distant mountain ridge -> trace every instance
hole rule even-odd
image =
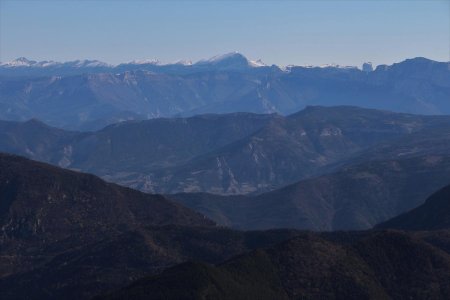
[[[201,59],[195,62],[188,60],[181,60],[170,63],[164,63],[157,59],[148,59],[136,60],[114,64],[107,63],[97,60],[83,59],[61,62],[51,60],[37,61],[28,59],[25,57],[20,57],[7,62],[0,62],[0,74],[3,72],[8,75],[13,75],[15,71],[22,75],[32,75],[25,72],[33,72],[40,68],[42,73],[39,75],[68,75],[64,73],[77,73],[77,69],[81,72],[87,71],[102,72],[108,70],[112,72],[117,71],[130,71],[139,66],[143,69],[150,68],[154,71],[168,72],[176,70],[176,67],[182,68],[191,69],[191,71],[199,71],[207,67],[216,69],[241,70],[247,67],[275,67],[286,72],[299,68],[359,69],[368,72],[390,68],[388,65],[380,65],[374,68],[370,62],[366,62],[359,68],[356,66],[345,66],[337,64],[309,65],[302,66],[293,64],[285,66],[274,65],[270,66],[264,63],[261,59],[255,60],[251,60],[240,53],[236,51],[214,56],[208,59]],[[418,60],[426,61],[427,59],[420,57],[413,59]],[[23,74],[18,72],[24,72]]]
[[[147,179],[160,187],[162,182],[172,191],[187,192],[201,192],[207,191],[218,194],[241,194],[269,190],[335,169],[341,163],[347,163],[382,143],[389,144],[427,128],[440,128],[444,131],[448,129],[450,118],[446,116],[420,116],[342,106],[340,107],[309,107],[293,115],[276,118],[253,134],[226,146],[194,159],[185,164],[164,170],[156,171],[154,176],[145,178],[134,187],[141,188]]]
[[[185,118],[165,118],[117,123],[95,132],[73,132],[50,127],[36,120],[25,122],[0,122],[0,151],[10,152],[63,167],[95,173],[107,180],[152,193],[195,193],[191,195],[175,195],[170,197],[224,225],[242,229],[293,228],[319,230],[366,229],[419,205],[433,192],[450,182],[450,116],[422,116],[342,106],[338,107],[310,107],[290,116],[237,113],[221,115],[211,114]],[[225,195],[237,195],[232,197],[221,197],[210,193]]]
[[[180,72],[184,73],[189,72],[198,72],[206,69],[225,70],[244,70],[249,68],[264,67],[269,67],[260,60],[254,61],[248,59],[243,55],[237,52],[231,52],[222,55],[218,55],[208,59],[203,59],[193,63],[190,61],[179,61],[172,63],[163,63],[156,59],[135,60],[127,63],[120,63],[115,65],[102,62],[98,60],[77,60],[64,62],[48,61],[40,61],[30,60],[24,57],[20,57],[11,61],[0,63],[0,75],[39,75],[43,76],[54,75],[72,75],[86,73],[113,72],[121,72],[137,70],[143,70],[163,72]]]
[[[252,193],[272,190],[308,177],[315,176],[337,169],[341,165],[355,162],[367,152],[374,151],[384,145],[392,145],[403,139],[417,140],[421,132],[440,132],[435,141],[430,140],[414,148],[425,149],[416,155],[443,154],[449,149],[444,138],[450,123],[450,118],[445,116],[421,116],[343,106],[330,108],[324,107],[310,107],[298,113],[285,117],[276,114],[264,115],[241,113],[218,115],[202,115],[194,117],[123,122],[95,132],[70,132],[50,127],[36,121],[22,123],[0,122],[0,150],[25,156],[60,166],[94,173],[109,180],[145,191],[161,193],[196,192],[209,192],[221,194],[233,194]],[[384,159],[383,153],[389,153],[384,148],[380,148],[380,160]],[[431,138],[434,134],[426,133],[424,137]],[[397,153],[389,158],[397,159]],[[376,153],[369,156],[376,157]]]
[[[132,70],[139,66],[143,69],[149,68],[153,71],[169,72],[172,71],[180,71],[184,68],[186,72],[199,71],[210,68],[225,70],[243,70],[246,68],[271,67],[286,71],[298,66],[294,65],[289,65],[285,67],[274,65],[270,66],[264,63],[261,59],[253,60],[249,59],[239,52],[236,51],[214,56],[208,59],[201,59],[195,62],[188,60],[181,60],[170,63],[164,63],[157,59],[148,59],[136,60],[114,64],[107,63],[97,60],[92,60],[86,59],[62,62],[52,61],[40,61],[30,60],[25,57],[20,57],[10,61],[0,63],[0,74],[15,75],[30,75],[40,70],[41,75],[61,75],[74,74],[86,71],[86,70],[91,72],[118,71]],[[315,65],[302,66],[308,68],[332,68],[355,69],[359,67],[353,66],[343,66],[336,64]]]
[[[23,120],[37,118],[53,126],[79,130],[94,130],[119,121],[179,116],[189,116],[206,113],[223,113],[242,112],[291,114],[309,105],[322,105],[326,106],[351,105],[402,112],[430,114],[449,114],[450,110],[447,100],[450,94],[450,71],[448,62],[438,62],[422,58],[409,59],[389,66],[383,65],[370,72],[360,70],[355,67],[341,67],[337,66],[317,67],[290,66],[282,68],[251,61],[238,52],[192,63],[161,64],[156,61],[134,62],[112,66],[95,61],[77,61],[66,63],[32,62],[25,59],[0,66],[0,120]]]

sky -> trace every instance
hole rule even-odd
[[[319,65],[323,64],[360,65],[367,60],[376,64],[389,64],[413,57],[421,56],[440,61],[450,61],[450,0],[397,0],[301,1],[280,0],[276,1],[227,0],[195,1],[144,1],[140,0],[122,1],[116,0],[46,1],[0,0],[0,61],[5,62],[22,56],[30,59],[63,61],[79,59],[96,59],[113,64],[144,59],[157,59],[166,63],[182,60],[197,60],[228,52],[237,51],[254,60],[261,59],[267,64],[288,65]]]

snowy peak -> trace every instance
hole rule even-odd
[[[228,53],[217,55],[212,57],[212,58],[206,60],[206,62],[212,63],[219,62],[226,60],[233,59],[242,59],[246,60],[246,57],[238,52],[236,51]]]
[[[248,64],[248,62],[247,58],[243,55],[237,52],[232,52],[228,53],[214,56],[212,58],[206,59],[201,60],[196,63],[196,65],[203,65],[207,64],[214,65],[228,63],[237,63],[235,62],[241,63]]]
[[[156,59],[145,59],[141,60],[134,60],[130,62],[125,64],[138,65],[163,65],[160,60]]]
[[[9,62],[3,63],[0,65],[3,66],[18,67],[27,66],[31,66],[37,63],[36,61],[31,61],[24,57],[20,57],[16,59]]]
[[[24,57],[20,57],[16,59],[9,62],[7,62],[0,64],[0,66],[5,67],[45,67],[52,66],[57,64],[61,64],[62,63],[57,63],[53,61],[38,61],[30,60]]]
[[[208,65],[210,66],[214,66],[222,68],[228,68],[232,69],[237,68],[260,67],[267,66],[261,60],[253,61],[248,60],[244,55],[236,51],[225,54],[215,56],[209,59],[203,60],[198,61],[195,65],[200,66]]]

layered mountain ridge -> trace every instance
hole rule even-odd
[[[343,295],[348,299],[404,299],[415,298],[446,299],[450,292],[450,234],[444,224],[438,232],[416,232],[387,231],[308,233],[291,230],[275,230],[263,232],[240,232],[214,226],[210,221],[159,196],[144,194],[104,182],[94,176],[61,169],[15,156],[1,154],[0,159],[0,187],[2,236],[0,240],[0,288],[3,299],[89,299],[100,294],[99,299],[180,299],[199,299],[203,295],[217,299],[262,298],[293,299],[301,297],[332,299]],[[448,186],[426,201],[428,213],[443,213],[442,206],[431,204],[448,202]]]
[[[430,195],[450,182],[450,160],[449,156],[430,155],[394,160],[368,162],[341,168],[336,172],[309,179],[303,180],[288,186],[269,192],[254,196],[248,195],[224,196],[202,193],[186,193],[168,196],[184,205],[204,214],[219,224],[240,229],[299,228],[320,231],[351,230],[369,229],[381,222],[396,216],[420,205]]]
[[[66,170],[13,155],[0,154],[0,294],[2,299],[89,299],[96,295],[115,289],[147,274],[156,274],[166,268],[190,259],[195,259],[213,263],[217,263],[246,251],[275,244],[296,235],[294,230],[263,232],[238,232],[223,228],[217,228],[214,223],[203,216],[179,205],[160,195],[150,195],[102,181],[93,175]]]
[[[199,299],[203,298],[226,299],[338,299],[342,298],[349,299],[447,299],[450,294],[450,224],[449,220],[450,198],[450,186],[447,186],[429,197],[423,205],[379,225],[373,231],[314,233],[299,233],[298,236],[268,248],[256,250],[215,265],[198,262],[189,262],[167,269],[160,274],[139,279],[126,287],[95,298],[96,299],[147,299],[151,295],[151,299]],[[409,232],[379,229],[392,228],[414,230]]]
[[[109,124],[125,120],[136,120],[160,117],[187,116],[206,113],[223,113],[242,112],[291,114],[309,105],[352,105],[410,113],[445,114],[450,112],[450,107],[446,104],[450,91],[450,73],[447,62],[438,62],[422,58],[411,59],[388,66],[379,66],[371,73],[354,68],[328,67],[307,67],[291,66],[285,69],[253,63],[239,53],[190,64],[161,65],[157,63],[133,63],[112,67],[91,65],[95,62],[74,62],[73,73],[64,74],[62,65],[53,73],[45,73],[50,67],[14,66],[0,68],[0,119],[22,121],[31,118],[37,118],[50,125],[68,129],[95,130]],[[13,76],[12,72],[21,72],[27,70],[34,73]]]
[[[366,62],[362,70],[349,66],[269,66],[235,52],[196,62],[182,61],[167,65],[157,60],[139,60],[113,66],[96,60],[79,60],[70,62],[34,61],[22,58],[0,65],[0,257],[0,299],[12,299],[293,299],[450,299],[450,73],[449,62],[438,62],[420,57],[374,68]]]
[[[433,192],[450,182],[448,154],[450,150],[450,120],[448,116],[422,116],[342,106],[338,107],[311,107],[290,116],[238,113],[223,115],[202,115],[194,117],[122,122],[95,132],[72,132],[53,128],[35,120],[23,123],[11,122],[0,122],[0,150],[25,156],[64,167],[93,173],[111,181],[149,192],[176,194],[169,197],[209,217],[219,224],[243,229],[293,228],[317,230],[365,229],[418,206]]]
[[[24,123],[0,122],[0,150],[26,156],[60,166],[94,173],[112,181],[149,192],[167,193],[190,192],[211,192],[221,194],[236,194],[260,192],[274,189],[312,176],[316,176],[337,168],[341,164],[349,164],[363,156],[366,151],[389,153],[384,148],[403,139],[417,142],[422,134],[429,139],[414,148],[426,150],[421,155],[446,153],[445,131],[450,123],[450,118],[445,116],[421,116],[341,106],[332,108],[322,107],[310,107],[298,113],[285,117],[277,115],[258,115],[246,113],[219,115],[206,115],[186,118],[160,119],[119,123],[95,132],[82,133],[62,131],[34,121]],[[398,153],[388,158],[396,159],[405,154]],[[436,145],[439,141],[443,149],[438,153]],[[429,134],[438,129],[439,135]],[[436,135],[436,142],[428,140]],[[427,144],[433,146],[424,148]]]

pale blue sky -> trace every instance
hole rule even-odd
[[[422,56],[441,61],[449,61],[450,35],[450,0],[406,1],[324,1],[187,1],[20,1],[0,0],[0,61],[6,61],[22,56],[37,60],[52,60],[97,59],[111,63],[125,62],[136,59],[157,58],[166,63],[182,59],[196,60],[232,51],[239,51],[251,59],[261,59],[268,64],[315,64],[336,63],[346,65],[359,65],[366,60],[377,64],[397,62],[407,58]]]

